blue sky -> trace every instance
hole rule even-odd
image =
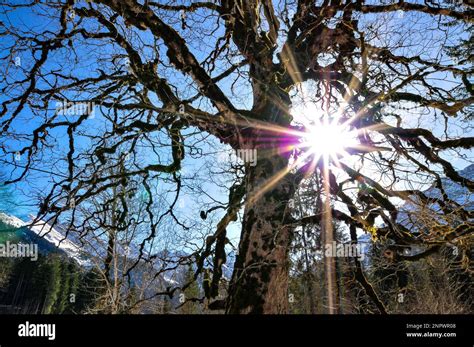
[[[14,188],[14,193],[21,207],[14,212],[21,218],[26,218],[28,213],[36,213],[37,202],[31,196],[41,193],[46,193],[54,180],[59,178],[58,174],[65,171],[64,163],[54,164],[48,159],[52,158],[47,156],[36,168],[52,172],[53,175],[38,171],[32,171],[27,175],[27,180],[18,184]],[[29,9],[23,9],[0,18],[5,24],[38,30],[46,29],[54,33],[59,29],[58,23],[32,13]],[[78,45],[77,51],[80,58],[74,71],[77,76],[88,75],[92,71],[104,65],[96,62],[111,53],[109,45],[100,50],[93,51],[88,47]],[[183,194],[181,201],[177,208],[181,217],[192,219],[198,218],[198,212],[195,208],[199,204],[211,202],[204,194],[197,198],[191,194]],[[14,125],[15,130],[25,133],[30,133],[39,124],[39,119],[26,108]],[[189,154],[185,160],[183,177],[204,173],[203,166],[206,162],[200,158],[193,159]],[[201,177],[203,184],[202,189],[220,201],[227,202],[227,194],[224,187],[219,187],[209,181],[207,177]],[[239,85],[238,92],[243,97],[235,100],[236,107],[249,108],[251,101],[251,94],[249,89]],[[65,128],[50,132],[51,136],[57,139],[56,147],[59,152],[67,150],[65,132]],[[54,54],[44,68],[50,69],[55,68],[61,69],[67,60],[59,51]],[[99,132],[104,125],[104,118],[96,111],[97,116],[93,119],[87,120],[84,126],[91,132],[94,128]],[[206,140],[202,145],[203,152],[215,152],[224,149],[216,140]],[[468,165],[467,161],[451,154],[444,154],[456,168],[461,169]],[[184,83],[188,80],[178,73],[172,74],[167,71],[163,71],[174,85]],[[449,120],[460,132],[464,126],[471,128],[462,136],[474,136],[472,126],[454,119]],[[384,24],[396,26],[402,23],[409,23],[412,14],[405,14],[404,18],[396,18],[394,13],[392,21]],[[441,135],[443,124],[439,123],[434,125],[428,121],[424,121],[429,117],[422,117],[421,121],[436,133]],[[204,60],[205,52],[197,45],[191,45],[192,50],[199,60]],[[84,137],[77,137],[76,145],[85,148],[89,147],[89,140]],[[18,55],[22,62],[22,66],[28,66],[30,58],[26,53],[20,51]],[[17,78],[21,77],[21,69],[10,68],[10,73]],[[70,99],[78,98],[87,99],[87,92],[82,95],[67,94]],[[141,38],[146,41],[152,41],[148,33],[140,32]],[[417,27],[424,23],[419,23],[411,28],[414,34],[413,40],[417,39]],[[227,83],[222,83],[221,88],[226,92],[230,92],[231,86]],[[216,161],[218,157],[218,152],[206,158],[210,162]],[[3,172],[8,173],[12,167],[6,164],[1,167]],[[15,142],[9,141],[8,144],[15,148],[25,142]],[[184,92],[189,96],[194,95],[196,91],[190,88]],[[231,233],[237,236],[238,232],[237,226],[233,226]],[[384,38],[389,41],[398,39],[400,35]],[[189,137],[188,141],[199,140],[199,135]],[[169,149],[165,149],[161,154],[165,157],[169,156]],[[151,54],[151,50],[142,51],[144,57]],[[165,57],[165,51],[161,48],[159,56]],[[439,81],[440,85],[447,85],[448,81]],[[428,48],[425,55],[430,56],[432,52]],[[367,25],[372,19],[367,15]],[[2,46],[7,45],[8,41],[2,41]],[[4,100],[6,96],[0,96],[0,101]],[[4,158],[4,160],[10,161],[14,158]],[[473,157],[471,153],[463,152],[467,155]],[[215,217],[219,216],[222,212],[217,212]],[[153,162],[153,155],[148,157]],[[191,31],[188,35],[194,35]]]

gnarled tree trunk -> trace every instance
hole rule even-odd
[[[271,131],[254,129],[250,140],[253,147],[257,149],[257,165],[246,167],[247,194],[238,256],[234,265],[234,271],[231,282],[227,304],[227,313],[288,313],[288,253],[293,231],[290,222],[291,218],[289,204],[295,190],[292,173],[288,173],[289,160],[282,147],[284,142],[281,137]],[[260,110],[260,115],[264,119],[283,125],[287,120],[289,101],[288,95],[278,91],[265,98],[266,102]]]
[[[227,311],[229,313],[286,313],[288,309],[288,296],[287,292],[288,280],[288,252],[292,234],[291,226],[286,225],[289,219],[288,197],[292,195],[293,185],[288,178],[283,178],[277,182],[273,188],[264,193],[255,201],[250,201],[245,210],[242,228],[242,235],[232,280]],[[285,169],[286,163],[283,159],[270,159],[264,160],[250,170],[249,186],[251,194],[248,200],[252,200],[252,194],[258,194],[261,187],[258,183],[271,178],[273,170]]]

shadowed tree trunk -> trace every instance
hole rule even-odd
[[[295,192],[294,176],[288,172],[289,161],[288,157],[284,152],[284,142],[279,135],[272,131],[260,130],[254,130],[249,138],[250,146],[257,150],[257,162],[255,166],[246,165],[246,200],[238,255],[234,268],[227,307],[227,313],[288,313],[288,253],[293,231],[289,223],[291,219],[290,214],[289,201]],[[267,121],[289,124],[288,118],[290,101],[288,95],[276,87],[269,94],[261,93],[258,85],[254,85],[254,113],[259,113]],[[258,96],[264,101],[259,103]]]
[[[288,224],[290,213],[288,205],[288,198],[294,191],[293,184],[288,177],[277,182],[273,188],[265,192],[260,191],[267,180],[272,180],[272,174],[276,171],[286,169],[287,161],[282,158],[259,158],[259,163],[254,167],[249,169],[248,189],[250,196],[245,210],[242,228],[242,236],[239,247],[239,253],[235,265],[227,311],[231,313],[286,313],[288,309],[288,297],[287,293],[288,281],[288,251],[292,235],[292,228]],[[256,200],[252,201],[255,194],[260,195]]]

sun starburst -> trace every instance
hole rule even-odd
[[[299,147],[305,151],[309,151],[312,155],[313,159],[317,161],[322,158],[326,164],[332,161],[336,162],[341,158],[347,156],[352,149],[358,146],[357,137],[357,132],[346,123],[341,124],[337,118],[324,117],[305,126],[305,130],[302,135]]]

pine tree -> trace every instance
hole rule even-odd
[[[13,260],[10,258],[0,257],[0,288],[7,288],[9,282],[11,277],[14,265]]]
[[[69,291],[70,292],[66,293],[67,299],[67,305],[65,308],[64,313],[76,313],[78,291],[80,284],[80,278],[81,270],[78,265],[71,261],[68,265],[70,277],[70,286]]]
[[[194,280],[194,270],[190,264],[185,274],[184,283],[191,283],[184,292],[184,299],[196,298],[200,298],[201,292],[199,286],[196,280]],[[180,309],[180,313],[185,314],[195,314],[200,313],[200,308],[198,303],[194,301],[187,301]]]
[[[75,277],[77,278],[77,273],[78,269],[73,260],[69,260],[60,263],[61,270],[60,274],[60,290],[58,294],[58,298],[56,304],[54,308],[54,313],[60,314],[65,312],[69,308],[70,304],[71,294],[75,295],[72,291],[73,282]]]
[[[61,290],[61,265],[59,257],[55,256],[51,256],[46,263],[49,270],[48,275],[45,279],[47,284],[47,293],[43,309],[43,313],[46,314],[53,313],[54,305],[55,305]]]
[[[95,312],[100,309],[98,306],[101,297],[104,293],[104,280],[101,274],[97,269],[93,268],[81,276],[80,284],[77,290],[76,304],[75,307],[78,313]]]

